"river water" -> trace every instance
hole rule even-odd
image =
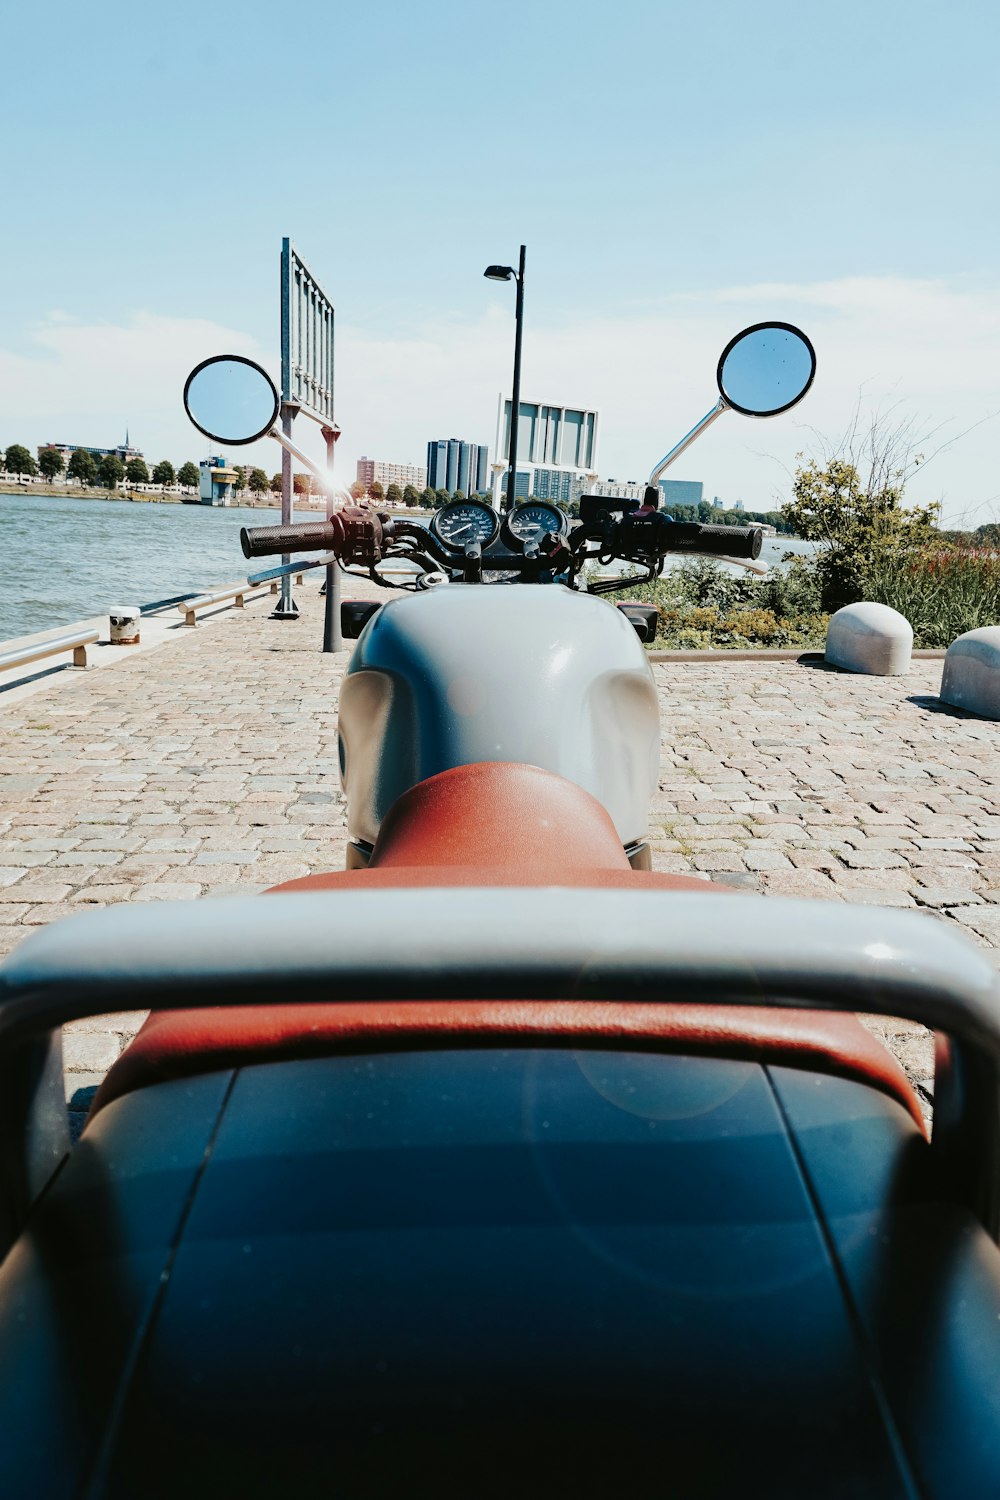
[[[275,524],[278,515],[268,510],[25,495],[0,493],[0,641],[106,613],[111,605],[146,603],[239,580],[252,568],[263,570],[280,559],[247,564],[239,544],[240,526]]]

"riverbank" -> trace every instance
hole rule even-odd
[[[35,482],[30,484],[13,486],[8,476],[0,487],[0,496],[109,501],[145,504],[189,505],[193,508],[214,509],[280,509],[281,499],[270,492],[263,496],[255,495],[249,492],[240,495],[234,505],[227,507],[203,506],[195,491],[176,489],[166,491],[129,487],[113,490],[96,487],[53,485]],[[296,495],[294,509],[311,512],[325,509],[325,501],[320,497],[307,497]]]
[[[37,496],[51,498],[85,499],[119,501],[130,501],[136,503],[162,503],[169,504],[196,503],[193,491],[153,492],[135,491],[127,488],[112,490],[96,487],[86,487],[78,485],[54,485],[34,482],[24,485],[12,485],[8,475],[0,489],[0,494],[12,496]]]

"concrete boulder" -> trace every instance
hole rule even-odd
[[[944,666],[940,694],[941,701],[993,720],[1000,720],[1000,626],[991,626],[970,631],[958,637],[947,650]]]
[[[842,607],[831,618],[826,639],[825,660],[832,665],[863,674],[893,676],[904,675],[909,671],[913,639],[912,627],[900,613],[885,605],[869,602],[859,602]]]

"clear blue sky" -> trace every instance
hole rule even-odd
[[[353,395],[352,370],[371,379],[372,362],[348,357],[351,346],[420,345],[435,326],[451,331],[453,365],[500,358],[478,321],[511,300],[481,279],[482,265],[529,245],[527,376],[534,333],[540,374],[557,368],[543,341],[594,323],[642,328],[734,287],[825,285],[884,279],[893,287],[932,282],[944,301],[981,326],[997,309],[998,9],[990,3],[715,1],[710,5],[548,0],[491,6],[435,0],[424,6],[373,0],[363,6],[176,3],[151,10],[100,0],[92,7],[20,5],[5,23],[1,359],[34,361],[43,388],[46,366],[37,331],[56,309],[68,325],[123,327],[136,317],[210,322],[277,353],[277,249],[289,233],[334,296],[345,339],[337,399],[356,420],[356,448],[393,459],[419,458],[417,434]],[[914,393],[919,418],[934,422],[986,416],[992,398],[978,377],[967,390]],[[617,428],[642,448],[627,466],[638,474],[669,444],[676,427],[633,432],[623,414]],[[855,380],[908,399],[904,351],[888,373],[859,364]],[[604,422],[602,469],[623,468],[606,379],[596,381]],[[461,371],[440,389],[440,435],[472,419],[460,402]],[[509,382],[508,354],[482,378],[491,395],[474,438],[491,442],[496,390]],[[173,412],[159,431],[134,434],[151,450],[179,441]],[[711,403],[699,369],[680,426]],[[62,429],[74,417],[59,397],[49,410]],[[772,298],[777,317],[792,311],[790,293]],[[836,298],[819,321],[847,317]],[[0,420],[0,443],[19,437]],[[137,417],[153,422],[138,394]]]

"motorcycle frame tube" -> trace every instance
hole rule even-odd
[[[0,1072],[8,1077],[17,1059],[68,1020],[141,1006],[164,1010],[251,1004],[373,1002],[463,999],[682,1002],[862,1011],[914,1019],[951,1038],[952,1065],[931,1147],[941,1190],[966,1202],[995,1240],[1000,1226],[1000,973],[966,940],[915,914],[829,903],[744,896],[726,909],[724,941],[720,939],[719,903],[711,893],[549,888],[542,904],[532,888],[446,888],[283,894],[280,901],[240,898],[198,903],[118,907],[57,922],[24,942],[0,968]],[[10,1149],[0,1162],[5,1244],[22,1222],[17,1207],[30,1199],[46,1126],[47,1095],[27,1077],[16,1091],[18,1120],[7,1120]],[[948,1177],[958,1159],[966,1169],[956,1182]],[[450,921],[439,922],[445,898]]]

